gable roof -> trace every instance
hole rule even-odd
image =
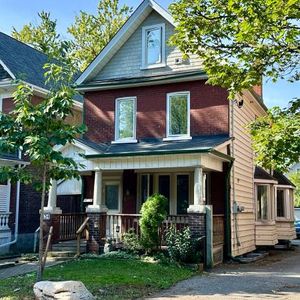
[[[153,10],[159,14],[172,25],[175,26],[173,18],[168,12],[157,3],[153,0],[144,0],[133,13],[128,19],[125,23],[106,46],[102,50],[98,55],[77,79],[76,82],[77,85],[81,85],[82,83],[87,81],[97,74],[123,45],[139,26]]]
[[[48,59],[47,55],[5,34],[0,31],[0,65],[2,68],[2,72],[0,71],[2,74],[4,69],[11,79],[19,79],[25,82],[36,86],[45,89],[47,89],[44,78],[44,71],[43,67],[45,63],[47,63]]]

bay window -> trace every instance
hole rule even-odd
[[[268,220],[268,210],[271,209],[267,206],[269,206],[269,189],[268,185],[257,185],[257,189],[256,193],[257,199],[257,220]]]
[[[285,190],[283,189],[277,189],[276,195],[277,213],[277,217],[286,217],[285,214],[285,198],[286,200],[285,194]]]

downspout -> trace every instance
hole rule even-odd
[[[19,211],[20,193],[20,179],[17,183],[16,197],[16,201],[15,218],[15,225],[14,236],[14,240],[10,242],[3,244],[0,245],[0,248],[9,246],[17,243],[18,238],[18,234],[19,226],[18,227],[19,219]],[[19,159],[21,159],[21,151],[19,151]],[[21,168],[21,165],[18,165],[18,168]]]

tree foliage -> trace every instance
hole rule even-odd
[[[64,39],[57,32],[57,20],[51,19],[51,14],[44,11],[38,14],[40,23],[36,24],[30,23],[26,25],[19,31],[14,28],[12,34],[13,37],[23,42],[28,44],[50,56],[58,60],[69,60],[70,65],[81,70],[85,69],[126,21],[131,10],[126,4],[119,8],[119,0],[99,0],[96,15],[91,14],[81,11],[79,15],[75,17],[74,23],[69,26],[68,31],[71,36],[71,40]]]
[[[75,17],[75,23],[68,28],[68,32],[72,35],[75,47],[73,54],[75,59],[80,62],[80,67],[83,71],[89,64],[99,53],[112,38],[120,28],[126,21],[131,10],[126,4],[119,8],[119,0],[100,0],[97,9],[97,14],[90,14],[81,10],[80,15]]]
[[[294,206],[296,207],[300,207],[300,171],[298,170],[299,171],[295,171],[288,174],[289,179],[295,184],[296,188],[294,196]]]
[[[262,166],[268,169],[278,170],[285,173],[291,165],[299,161],[300,147],[300,119],[299,108],[296,113],[291,109],[282,110],[278,107],[274,107],[273,109],[269,110],[267,115],[256,119],[255,121],[250,124],[250,130],[254,142],[253,144],[254,150],[257,154],[257,161],[261,162]]]
[[[296,0],[255,0],[251,1],[225,0],[179,0],[169,6],[177,25],[175,34],[171,38],[171,44],[178,46],[185,55],[196,54],[202,59],[204,69],[209,76],[208,83],[226,88],[229,92],[229,98],[233,99],[245,89],[251,89],[254,85],[261,84],[262,77],[267,77],[274,81],[281,79],[293,81],[299,80],[300,52],[300,28],[299,24],[300,10],[300,2]],[[290,106],[282,111],[278,108],[270,111],[264,118],[260,118],[252,124],[251,131],[257,156],[258,163],[267,168],[271,167],[282,171],[287,169],[289,165],[299,160],[300,154],[299,141],[300,137],[299,130],[300,125],[299,120],[300,99],[293,99]]]
[[[167,205],[168,201],[163,195],[157,194],[152,195],[154,196],[150,196],[142,206],[141,211],[142,216],[139,222],[141,230],[141,234],[142,244],[145,249],[149,251],[155,247],[159,247],[159,229],[162,223],[167,216]]]
[[[204,68],[209,76],[209,83],[222,86],[228,89],[232,98],[239,92],[261,82],[261,77],[266,76],[276,80],[291,74],[294,79],[299,75],[300,46],[299,31],[300,4],[298,0],[255,0],[251,1],[225,0],[180,0],[169,7],[177,24],[176,33],[171,37],[171,42],[177,45],[187,56],[191,53],[197,54],[203,61]]]
[[[28,159],[31,165],[18,168],[11,166],[0,167],[0,181],[4,181],[9,179],[13,182],[19,181],[26,184],[32,184],[35,189],[41,193],[40,228],[43,228],[43,219],[46,193],[49,189],[51,179],[60,180],[66,180],[74,177],[79,178],[79,166],[72,158],[64,157],[62,153],[56,148],[56,146],[74,142],[75,137],[84,132],[84,126],[74,126],[66,123],[65,120],[72,113],[73,101],[75,91],[71,86],[73,75],[72,71],[65,66],[49,63],[45,65],[46,73],[45,71],[46,80],[51,87],[49,93],[40,103],[34,103],[33,98],[34,97],[32,88],[26,85],[21,83],[13,95],[15,107],[9,114],[0,113],[0,152],[21,152],[23,156]],[[43,230],[40,230],[39,269],[38,276],[38,280],[41,280],[43,269],[42,261],[43,253]]]

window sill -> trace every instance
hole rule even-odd
[[[160,63],[162,64],[158,64],[146,66],[146,65],[141,67],[140,70],[147,70],[152,69],[163,68],[167,66],[166,63]]]
[[[188,136],[182,136],[180,137],[171,137],[163,138],[163,141],[173,141],[188,140],[192,140],[192,137]]]
[[[276,220],[276,222],[295,222],[293,220],[283,217],[277,217]]]
[[[111,144],[132,144],[137,143],[139,142],[135,139],[133,140],[126,140],[112,141]]]

